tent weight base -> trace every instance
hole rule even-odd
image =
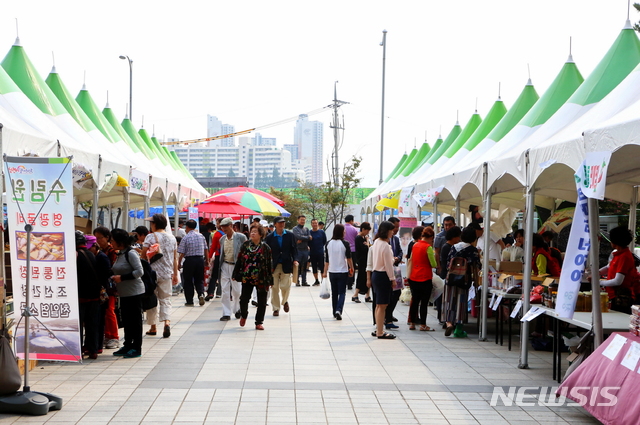
[[[63,402],[61,398],[53,394],[30,391],[28,392],[19,391],[11,395],[0,396],[0,413],[14,413],[34,415],[45,415],[51,410],[61,410]]]

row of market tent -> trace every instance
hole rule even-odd
[[[0,122],[2,126],[2,153],[10,156],[73,157],[74,194],[77,203],[90,201],[97,206],[121,206],[125,210],[141,207],[147,212],[151,203],[164,206],[174,205],[180,209],[207,197],[207,192],[192,176],[173,152],[168,150],[143,128],[137,130],[127,116],[120,123],[108,103],[101,111],[85,86],[74,98],[54,66],[45,80],[37,71],[17,38],[15,43],[0,64]],[[98,208],[93,208],[93,224],[97,223]]]
[[[611,152],[605,194],[606,198],[637,205],[637,187],[640,183],[640,84],[640,40],[628,21],[606,54],[588,77],[584,79],[571,55],[547,90],[540,97],[530,79],[511,108],[507,108],[502,100],[498,98],[483,121],[476,111],[463,128],[458,122],[445,139],[439,138],[432,148],[426,144],[403,157],[380,187],[361,203],[363,219],[373,218],[373,211],[386,209],[384,199],[397,199],[402,192],[425,197],[432,204],[423,206],[437,214],[439,210],[459,217],[468,205],[482,205],[487,213],[509,207],[525,211],[526,218],[531,224],[535,205],[554,211],[557,200],[575,201],[577,196],[574,175],[589,152]],[[526,344],[522,345],[521,365],[527,366]],[[533,224],[526,226],[525,239],[531,240]],[[629,224],[634,227],[636,210],[632,206]],[[525,266],[524,294],[530,286]],[[481,338],[486,338],[486,326],[482,326]],[[483,242],[487,253],[489,241],[488,235]],[[525,296],[525,312],[529,301]],[[486,313],[482,319],[486,324]]]

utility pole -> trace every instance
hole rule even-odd
[[[332,163],[333,183],[336,188],[339,187],[339,170],[338,153],[340,145],[339,141],[340,137],[339,131],[344,129],[343,125],[340,124],[338,113],[338,108],[343,105],[350,102],[341,101],[337,99],[337,85],[338,81],[335,81],[334,86],[334,95],[333,104],[329,106],[333,109],[333,122],[329,125],[333,129],[334,139],[334,148],[332,154]]]
[[[384,118],[385,96],[385,77],[386,55],[386,40],[387,30],[383,30],[383,39],[380,44],[383,48],[382,71],[382,97],[381,128],[380,168],[380,175],[379,184],[382,185],[384,177],[383,178],[384,148]]]

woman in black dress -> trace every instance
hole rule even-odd
[[[352,298],[352,302],[360,303],[359,295],[360,293],[365,294],[365,302],[372,302],[369,291],[371,290],[367,286],[367,275],[366,271],[367,259],[370,243],[369,245],[368,236],[371,230],[371,225],[367,222],[363,222],[360,226],[360,233],[355,237],[356,255],[356,262],[358,271],[356,281],[356,287],[354,295]]]

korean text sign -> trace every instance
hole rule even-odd
[[[5,186],[7,190],[7,209],[14,303],[16,312],[21,312],[28,306],[31,317],[28,331],[30,359],[76,361],[81,358],[74,224],[72,169],[69,158],[6,157]],[[16,349],[18,357],[24,358],[24,317],[16,333]],[[26,223],[32,226],[30,249],[27,253],[27,240]],[[27,276],[29,283],[29,305],[27,306]],[[30,266],[27,270],[27,257],[30,257]]]

